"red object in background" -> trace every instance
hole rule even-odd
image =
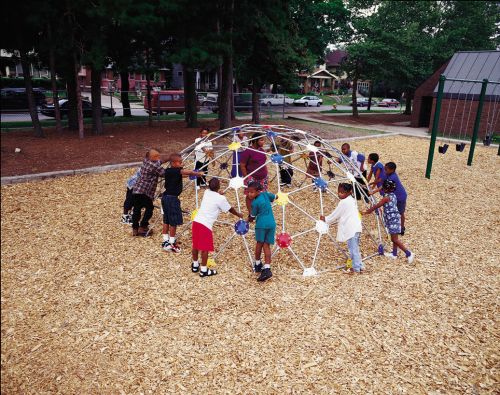
[[[291,245],[292,241],[292,240],[291,236],[287,233],[283,233],[285,232],[281,233],[277,236],[276,241],[279,247],[282,248],[287,248]]]

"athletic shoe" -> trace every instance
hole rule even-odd
[[[415,254],[414,253],[410,253],[410,254],[407,258],[408,264],[412,264],[415,258]]]
[[[202,271],[201,270],[199,276],[201,277],[205,277],[212,276],[217,274],[217,271],[214,269],[206,269],[208,270],[204,272]]]
[[[176,243],[172,244],[169,243],[167,247],[164,249],[167,251],[171,251],[177,253],[181,252],[181,249]]]
[[[262,263],[256,264],[254,263],[253,267],[253,271],[256,273],[258,273],[262,272],[263,266],[263,264]]]
[[[270,268],[264,268],[261,273],[257,280],[257,281],[262,282],[263,282],[271,278],[272,277],[272,273]]]
[[[130,214],[122,214],[121,221],[122,224],[132,224],[132,219]]]
[[[397,255],[395,255],[391,252],[384,252],[384,256],[385,256],[389,258],[394,260],[397,259]]]
[[[168,247],[170,244],[168,240],[167,241],[163,241],[161,245],[163,250],[168,251],[169,249]]]

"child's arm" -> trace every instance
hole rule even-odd
[[[369,192],[369,194],[370,196],[375,194],[381,191],[382,189],[382,187],[379,187]],[[375,183],[376,185],[376,182]]]
[[[235,208],[231,207],[232,208],[228,211],[232,214],[240,218],[243,218],[243,214],[237,211],[236,210]]]
[[[363,212],[362,211],[362,215],[366,215],[369,214],[377,209],[381,207],[386,203],[390,201],[390,198],[388,197],[384,197],[376,204],[367,210]]]
[[[367,181],[369,182],[373,174],[373,169],[370,169],[369,173],[367,177]],[[376,176],[375,179],[376,181]]]
[[[330,224],[339,220],[342,212],[342,209],[340,203],[331,214],[325,217],[323,216],[322,215],[323,219],[320,217],[320,218],[328,224]]]
[[[268,196],[271,202],[274,202],[272,201],[276,200],[277,196],[275,194],[271,193],[268,192]]]
[[[184,176],[197,176],[197,177],[205,175],[201,172],[192,170],[184,169],[182,169],[181,171],[181,175]]]

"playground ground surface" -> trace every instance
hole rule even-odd
[[[378,152],[384,162],[392,160],[398,164],[398,172],[408,190],[407,233],[402,239],[416,254],[415,266],[408,266],[402,258],[394,262],[379,256],[368,262],[369,274],[349,277],[335,270],[310,279],[291,274],[298,268],[284,258],[275,258],[273,279],[263,284],[257,283],[237,246],[219,261],[219,276],[202,279],[190,272],[189,237],[182,240],[183,251],[177,255],[164,253],[160,247],[161,237],[156,233],[151,239],[131,238],[129,227],[119,224],[125,181],[134,169],[2,186],[1,257],[1,377],[2,393],[196,394],[406,393],[411,394],[488,394],[499,393],[499,265],[498,250],[500,226],[500,158],[495,151],[478,145],[472,168],[466,166],[467,151],[436,156],[431,180],[424,179],[428,140],[397,136],[356,141],[353,147],[367,153]],[[135,159],[146,147],[136,147],[124,160]]]

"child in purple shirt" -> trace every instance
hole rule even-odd
[[[395,182],[395,188],[394,193],[397,199],[397,208],[399,213],[401,217],[401,235],[404,235],[405,231],[405,214],[407,197],[407,193],[398,176],[396,173],[396,164],[393,162],[387,162],[384,167],[385,173],[385,177],[380,178],[383,183],[386,179]],[[382,190],[381,187],[374,190],[371,194],[378,192]]]
[[[368,157],[368,162],[371,166],[371,168],[366,181],[370,182],[373,175],[374,181],[369,184],[372,186],[381,187],[383,182],[382,179],[385,179],[386,176],[384,166],[379,160],[379,155],[376,153],[370,153]]]

